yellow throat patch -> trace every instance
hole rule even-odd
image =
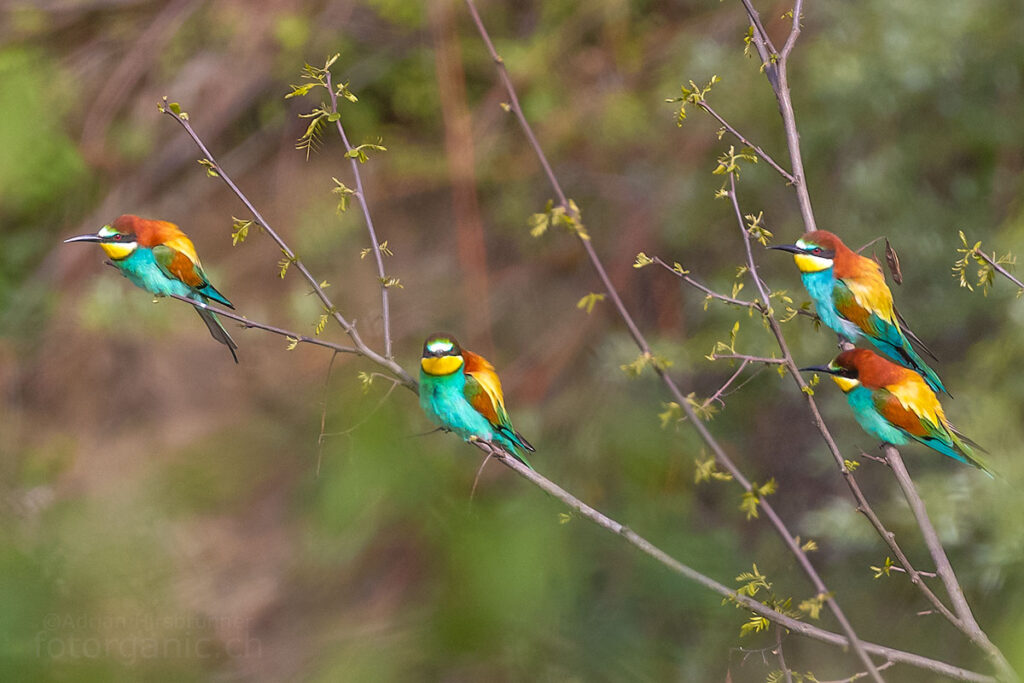
[[[833,267],[833,261],[830,259],[823,258],[807,254],[795,254],[794,259],[800,271],[805,273],[810,272],[817,272]]]
[[[859,381],[854,379],[833,375],[832,378],[844,393],[847,393],[859,385]]]
[[[99,244],[107,255],[114,260],[121,260],[128,257],[137,249],[137,242],[117,243],[112,243],[108,242]]]
[[[463,365],[464,361],[461,356],[442,356],[438,357],[426,357],[421,359],[421,367],[424,372],[430,375],[439,376],[449,375],[460,369]]]

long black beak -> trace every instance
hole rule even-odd
[[[830,374],[836,374],[836,371],[828,367],[829,366],[820,365],[818,366],[811,366],[800,368],[798,369],[802,372],[809,371]]]
[[[87,234],[69,238],[63,241],[63,243],[84,242],[103,242],[102,238],[96,234]]]
[[[801,254],[806,253],[806,250],[796,245],[777,245],[766,247],[769,249],[777,250],[781,250],[797,254]]]

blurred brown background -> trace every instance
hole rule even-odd
[[[9,0],[0,6],[0,597],[0,673],[4,680],[420,680],[683,681],[762,681],[775,665],[741,651],[772,646],[772,635],[738,637],[745,616],[581,521],[560,522],[561,506],[495,465],[469,500],[479,454],[453,437],[431,433],[413,395],[378,378],[365,393],[356,377],[368,363],[328,352],[227,323],[240,346],[237,367],[183,303],[153,300],[104,265],[99,249],[59,243],[129,212],[172,220],[191,236],[215,285],[249,318],[311,334],[320,310],[295,272],[279,279],[277,247],[257,231],[232,248],[230,219],[246,210],[218,179],[206,177],[191,140],[155,106],[163,95],[180,104],[214,154],[370,341],[380,346],[379,292],[359,211],[336,216],[333,176],[353,185],[340,141],[328,131],[310,160],[294,148],[315,98],[284,99],[304,66],[340,52],[332,72],[360,98],[341,112],[354,144],[382,139],[388,149],[361,166],[376,227],[395,253],[386,267],[405,287],[391,290],[397,356],[413,370],[425,335],[446,328],[497,364],[516,426],[537,446],[537,470],[724,584],[756,562],[781,594],[804,600],[813,593],[766,524],[742,519],[738,486],[691,483],[701,447],[687,424],[661,429],[664,392],[650,376],[631,381],[618,369],[637,355],[607,302],[587,316],[575,303],[600,286],[573,237],[559,230],[531,239],[526,221],[552,194],[514,120],[499,107],[506,97],[462,3],[445,1]],[[900,252],[906,282],[894,294],[912,325],[944,360],[938,368],[957,399],[945,402],[951,420],[988,448],[1005,481],[992,481],[918,446],[903,449],[983,628],[1024,669],[1021,419],[1024,304],[1004,280],[985,297],[960,288],[950,274],[961,229],[999,252],[1024,249],[1023,163],[1024,13],[1010,0],[951,3],[811,2],[791,67],[791,83],[817,222],[857,247],[884,233]],[[679,261],[703,281],[728,292],[743,256],[731,208],[716,198],[717,124],[695,111],[680,130],[668,103],[684,82],[722,76],[710,100],[729,121],[780,160],[787,159],[774,99],[755,62],[741,54],[745,20],[739,2],[549,1],[481,4],[481,13],[512,73],[529,118],[632,312],[687,389],[709,397],[734,369],[703,357],[740,319],[739,350],[767,354],[772,340],[744,313],[711,304],[661,271],[630,267],[638,250]],[[933,615],[903,577],[872,578],[886,551],[854,509],[792,386],[771,371],[752,372],[710,425],[753,480],[778,479],[777,505],[793,529],[821,546],[813,558],[862,636],[985,671],[979,651]],[[794,194],[763,164],[744,169],[739,190],[745,212],[764,214],[780,242],[801,232]],[[877,510],[923,569],[928,559],[893,482],[883,468],[866,462],[859,476]],[[789,665],[825,680],[853,675],[855,659],[791,636],[785,644]],[[818,390],[847,458],[876,446],[854,423],[837,389]],[[800,318],[785,326],[798,361],[818,365],[834,354],[834,339]],[[768,284],[806,299],[791,258],[758,254]],[[784,33],[789,3],[761,3],[770,32]],[[931,681],[931,676],[900,666],[890,680]],[[323,335],[344,344],[342,332],[329,324]]]

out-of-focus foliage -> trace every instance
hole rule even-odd
[[[641,364],[571,232],[553,229],[531,238],[531,215],[562,227],[564,217],[543,209],[553,194],[504,102],[492,63],[460,3],[383,0],[271,3],[132,0],[128,2],[7,3],[0,12],[0,554],[0,679],[9,680],[666,680],[763,681],[778,665],[742,651],[775,646],[774,631],[739,635],[751,615],[674,576],[491,463],[470,500],[479,454],[449,435],[431,434],[410,393],[394,389],[365,363],[261,333],[240,330],[237,368],[182,304],[151,299],[104,266],[98,249],[59,242],[129,212],[175,220],[193,238],[209,276],[246,316],[312,335],[322,312],[292,268],[279,279],[279,251],[256,228],[237,238],[244,207],[196,162],[202,155],[156,104],[165,95],[188,111],[197,132],[370,341],[380,340],[379,290],[360,211],[338,212],[338,186],[354,187],[342,146],[328,126],[308,162],[295,147],[317,102],[284,99],[303,67],[340,53],[332,71],[359,99],[341,110],[352,143],[387,146],[360,168],[388,260],[398,360],[413,369],[424,336],[446,328],[497,364],[516,426],[537,446],[536,468],[702,572],[730,585],[756,562],[778,599],[813,608],[817,597],[762,519],[747,520],[740,489],[708,466],[708,455],[646,366],[667,364],[751,480],[778,485],[770,498],[801,538],[857,629],[867,638],[985,671],[979,651],[933,615],[901,574],[874,576],[888,553],[853,506],[791,383],[771,369],[748,369],[719,402],[703,405],[736,368],[705,357],[718,341],[757,356],[776,350],[756,316],[712,302],[661,268],[631,268],[639,252],[660,257],[720,291],[752,297],[736,220],[713,171],[735,141],[715,135],[719,125],[691,105],[677,128],[679,86],[721,79],[706,96],[719,113],[788,168],[776,104],[756,62],[742,54],[746,27],[739,2],[621,0],[481,3],[481,11],[558,176],[585,216],[587,232],[657,352]],[[937,368],[956,397],[945,408],[958,427],[985,445],[1004,480],[994,482],[922,448],[904,452],[983,628],[1024,669],[1024,499],[1015,494],[1022,480],[1024,309],[1014,286],[997,278],[986,298],[963,289],[950,273],[963,232],[999,254],[1024,250],[1024,41],[1024,13],[1010,0],[951,3],[829,0],[807,4],[804,30],[791,59],[790,79],[816,220],[856,247],[884,234],[900,254],[904,283],[893,292],[905,317],[943,360]],[[838,390],[825,381],[814,391],[871,501],[921,569],[928,558],[890,475],[860,453],[877,447],[853,422]],[[765,240],[793,241],[801,230],[794,194],[766,164],[744,164],[738,190],[743,211]],[[854,658],[796,637],[786,637],[786,662],[826,680],[854,675]],[[756,253],[779,314],[807,300],[790,257]],[[835,353],[834,337],[797,315],[784,325],[797,360],[818,365]],[[788,6],[759,3],[770,32],[784,36]],[[934,677],[900,666],[890,680],[929,681]],[[345,343],[330,321],[321,334]]]

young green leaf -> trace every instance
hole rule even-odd
[[[232,245],[235,246],[245,240],[248,235],[249,228],[255,223],[251,220],[241,219],[233,216],[232,219],[233,223],[232,230]]]
[[[578,309],[585,310],[588,315],[591,313],[596,303],[605,299],[605,294],[601,293],[588,293],[577,302],[576,306]]]

